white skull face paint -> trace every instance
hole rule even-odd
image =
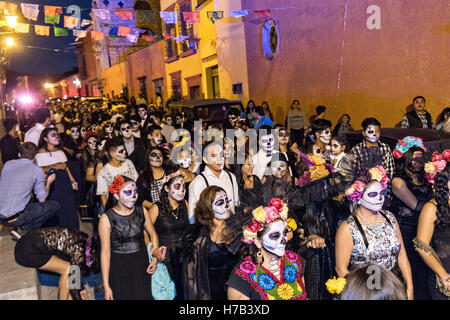
[[[97,138],[95,137],[90,137],[87,142],[88,146],[88,147],[90,150],[95,151],[97,148]]]
[[[149,155],[150,163],[152,167],[161,167],[163,163],[163,155],[160,150],[155,149],[151,151]]]
[[[126,208],[131,209],[133,208],[136,202],[138,197],[137,188],[135,182],[131,181],[124,183],[119,193],[119,202],[126,207]]]
[[[135,132],[139,131],[140,123],[140,122],[133,120],[130,121],[131,126],[131,130],[134,132]]]
[[[98,144],[98,149],[99,151],[103,151],[105,147],[106,141],[108,140],[104,139],[102,140],[101,141],[99,145]]]
[[[189,167],[191,163],[191,158],[187,156],[180,155],[177,160],[177,164],[182,168],[185,169],[189,168]]]
[[[153,134],[150,139],[157,145],[160,145],[162,142],[163,141],[163,137],[160,130],[155,130],[153,133]]]
[[[385,200],[386,189],[383,188],[380,182],[375,182],[366,187],[366,188],[360,201],[360,205],[376,214],[381,210]]]
[[[287,145],[289,142],[289,132],[284,129],[280,130],[279,131],[278,140],[280,145]]]
[[[176,124],[179,125],[182,123],[182,118],[178,116],[176,116],[175,121]]]
[[[227,194],[223,191],[219,191],[216,195],[216,196],[212,204],[212,208],[214,213],[214,217],[217,219],[222,220],[227,220],[230,216],[232,212],[231,211],[230,203],[231,201],[227,196]]]
[[[87,131],[85,127],[81,127],[80,131],[82,139],[83,138],[84,138],[85,135]]]
[[[185,197],[186,191],[186,187],[184,179],[182,176],[178,176],[180,177],[175,178],[174,182],[169,186],[169,191],[168,193],[169,197],[177,201],[178,202],[182,201]]]
[[[115,156],[119,161],[124,162],[126,159],[127,155],[126,150],[124,146],[120,146],[116,149],[115,154]]]
[[[147,110],[146,110],[143,108],[139,108],[138,110],[138,114],[142,120],[146,118],[147,114]]]
[[[236,126],[238,118],[239,117],[233,114],[229,114],[231,115],[228,115],[228,119],[230,123],[233,127]]]
[[[286,222],[282,220],[278,220],[272,223],[264,234],[262,240],[262,244],[265,249],[269,252],[281,257],[285,254],[285,249],[287,241],[287,235],[288,231]]]
[[[325,144],[329,144],[331,139],[331,133],[330,128],[328,128],[320,132],[319,138],[321,142],[323,142]]]
[[[342,146],[338,141],[333,139],[332,141],[331,139],[331,151],[333,154],[334,155],[339,155],[343,150],[342,151]]]
[[[70,130],[70,134],[73,139],[76,140],[80,137],[80,131],[78,127],[72,127]]]
[[[108,122],[107,124],[106,122],[104,129],[105,127],[105,132],[107,133],[111,133],[113,132],[113,128],[112,124]]]
[[[127,123],[122,123],[120,127],[120,131],[122,135],[125,139],[130,139],[132,136],[131,125]]]
[[[324,160],[324,153],[319,146],[315,145],[313,145],[313,156],[315,156],[321,159],[322,160]]]
[[[271,154],[274,148],[274,139],[273,134],[270,134],[262,136],[260,141],[261,143],[261,147],[266,154],[269,155]]]
[[[284,177],[288,169],[288,166],[286,162],[282,161],[275,161],[271,163],[271,171],[275,177],[280,178]]]
[[[170,126],[172,126],[173,122],[172,117],[168,117],[170,116],[166,117],[166,124]]]
[[[365,131],[365,137],[369,142],[373,143],[377,142],[379,138],[378,138],[376,130],[376,126],[374,125],[369,125]]]

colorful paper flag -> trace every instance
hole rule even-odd
[[[248,10],[231,10],[231,16],[234,16],[232,17],[238,18],[248,15]]]
[[[45,23],[48,24],[59,24],[60,22],[60,15],[52,16],[45,15]]]
[[[110,11],[105,9],[92,9],[93,14],[97,17],[102,20],[109,21],[110,21]]]
[[[55,37],[62,36],[68,36],[68,30],[69,29],[65,28],[54,27],[54,33]]]
[[[35,25],[35,33],[36,35],[45,36],[49,36],[50,27],[49,26]]]
[[[207,13],[207,17],[212,21],[210,22],[215,23],[215,21],[223,18],[223,11],[208,11]]]
[[[155,36],[151,35],[143,35],[142,38],[143,39],[149,42],[152,42],[155,38]]]
[[[131,28],[123,26],[119,26],[118,29],[118,36],[126,36],[130,33],[131,29]]]
[[[22,13],[23,14],[25,18],[35,21],[36,21],[39,13],[39,5],[35,4],[33,4],[21,3],[21,7]]]
[[[138,35],[136,34],[128,34],[126,37],[129,42],[132,43],[136,43],[138,39]]]
[[[64,25],[66,28],[73,29],[78,25],[79,20],[80,19],[75,17],[69,16],[64,16]]]
[[[133,20],[133,15],[132,11],[124,10],[115,10],[115,13],[120,19],[125,20]]]
[[[86,37],[87,35],[87,31],[85,30],[80,30],[74,29],[73,32],[73,36],[77,37],[77,39]]]
[[[21,33],[29,33],[29,24],[19,23],[18,22],[15,28],[15,31]]]
[[[57,6],[44,6],[44,11],[46,16],[53,17],[59,15],[63,13],[62,8],[63,7]]]
[[[190,37],[187,36],[179,35],[179,36],[172,38],[175,40],[179,42],[183,42]]]
[[[166,24],[176,24],[178,19],[178,12],[170,11],[161,11],[160,13],[160,17],[164,20]]]
[[[173,37],[173,35],[169,33],[164,33],[163,35],[166,40],[172,39]]]
[[[271,9],[257,9],[253,11],[255,12],[254,13],[259,17],[270,17],[271,15]]]
[[[81,23],[81,27],[84,27],[89,25],[92,24],[92,20],[84,19],[83,19]]]
[[[91,31],[91,38],[95,40],[102,40],[104,39],[104,35],[103,32],[101,32]]]
[[[190,24],[200,23],[200,12],[183,12],[183,16],[185,21]]]
[[[13,3],[5,2],[1,2],[0,4],[0,8],[3,12],[4,15],[17,15],[17,4]]]

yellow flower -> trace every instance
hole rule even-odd
[[[332,294],[340,294],[345,287],[346,283],[346,279],[344,278],[340,278],[336,279],[336,277],[333,277],[333,279],[329,279],[325,284],[327,288],[328,291]]]
[[[266,220],[266,214],[264,210],[263,206],[261,206],[253,210],[252,214],[255,219],[256,220],[262,223],[264,223]]]
[[[291,286],[286,283],[285,283],[278,287],[277,292],[278,296],[282,299],[284,300],[288,300],[292,298],[294,294],[294,290]]]
[[[69,135],[70,135],[71,131],[70,130],[66,130],[66,134]]]
[[[286,204],[284,204],[282,209],[279,213],[281,218],[284,220],[286,220],[288,216],[288,212],[289,210]]]
[[[436,171],[435,167],[432,162],[428,162],[427,164],[426,162],[424,169],[426,173],[435,173]]]
[[[382,178],[382,173],[379,169],[375,168],[373,168],[369,170],[369,174],[370,173],[373,180],[378,180],[376,181],[380,182]]]
[[[295,231],[297,229],[297,225],[294,219],[290,218],[288,219],[287,220],[288,226],[290,227],[292,231]]]
[[[329,173],[327,169],[326,169],[324,165],[319,165],[321,166],[310,167],[309,170],[311,174],[311,181],[315,181],[320,179],[329,175]]]
[[[348,196],[354,193],[355,191],[355,189],[353,185],[352,186],[345,190],[345,194]]]
[[[244,238],[246,238],[251,239],[256,238],[257,234],[258,233],[254,233],[250,231],[246,228],[243,230],[243,234]]]
[[[316,165],[320,165],[324,163],[323,160],[316,156],[312,156],[310,155],[308,156]]]

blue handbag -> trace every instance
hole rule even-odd
[[[175,284],[171,278],[168,272],[167,268],[163,262],[159,261],[157,263],[157,270],[152,274],[151,279],[151,285],[152,295],[155,300],[173,300],[176,295],[176,291]],[[150,242],[147,247],[149,259],[150,263],[153,259],[153,257],[151,253],[151,249],[152,243]]]

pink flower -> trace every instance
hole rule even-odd
[[[247,230],[251,231],[249,232],[257,233],[261,230],[262,224],[258,221],[253,218],[252,219],[252,223],[247,226]]]
[[[446,166],[447,162],[445,160],[442,160],[438,161],[433,161],[433,165],[435,166],[437,172],[439,172],[443,170]]]
[[[296,262],[298,258],[297,254],[295,254],[295,253],[291,251],[287,251],[286,250],[285,255],[288,261],[292,262]]]
[[[265,207],[264,210],[266,212],[267,222],[272,222],[279,218],[280,218],[280,216],[277,209],[275,207],[269,206],[267,207]]]
[[[382,183],[386,183],[390,181],[389,177],[386,175],[384,175],[381,180],[380,182]]]
[[[432,162],[443,160],[443,156],[436,151],[434,153],[433,151],[432,158]]]
[[[430,184],[434,184],[434,180],[436,175],[435,173],[425,173],[425,176]]]
[[[442,154],[443,157],[445,161],[448,161],[446,162],[450,161],[450,149],[447,149],[443,151]]]
[[[348,196],[348,200],[352,202],[355,202],[362,198],[363,193],[358,191],[354,191],[353,193]]]
[[[363,192],[365,188],[365,184],[364,183],[360,181],[356,181],[354,184],[354,188],[359,192]]]
[[[407,144],[404,140],[400,140],[397,142],[401,145],[407,145]]]
[[[240,268],[241,271],[252,274],[256,272],[257,269],[255,264],[253,262],[249,261],[243,261],[245,262],[241,263]]]
[[[394,157],[397,158],[401,158],[403,155],[398,149],[394,149],[393,154]]]
[[[274,207],[279,211],[282,210],[283,206],[283,201],[281,199],[277,198],[272,198],[269,203],[268,205]]]
[[[377,165],[376,168],[381,171],[383,176],[387,174],[386,170],[381,166]]]

